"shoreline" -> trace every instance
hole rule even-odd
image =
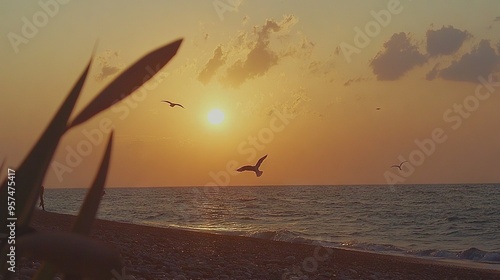
[[[495,265],[479,263],[466,263],[459,261],[421,258],[412,256],[388,254],[339,248],[327,248],[313,245],[269,240],[250,237],[216,234],[190,230],[156,227],[97,219],[94,223],[91,233],[91,238],[105,242],[116,248],[122,256],[127,273],[135,279],[301,279],[375,279],[500,279],[500,269],[490,268]],[[74,222],[75,216],[36,210],[31,224],[37,231],[68,231]],[[36,271],[37,261],[32,260],[20,263],[20,274],[28,276]]]

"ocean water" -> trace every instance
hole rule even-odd
[[[163,227],[172,227],[231,235],[239,235],[292,242],[308,243],[394,254],[404,254],[428,258],[439,258],[483,262],[500,265],[500,185],[409,185],[400,187],[377,186],[287,186],[265,187],[229,187],[207,188],[200,187],[170,188],[115,188],[107,189],[102,201],[98,216],[103,219]],[[46,210],[62,213],[77,214],[87,189],[47,189],[45,193]]]

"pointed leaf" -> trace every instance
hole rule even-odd
[[[121,74],[112,82],[85,107],[79,115],[72,122],[68,129],[78,125],[86,121],[129,95],[145,83],[175,56],[179,47],[182,42],[182,38],[174,42],[153,51],[140,59]]]
[[[78,216],[72,230],[73,232],[82,234],[87,236],[90,232],[90,229],[92,224],[95,219],[102,196],[104,189],[106,179],[109,166],[112,145],[113,139],[113,132],[111,132],[108,142],[106,150],[97,174],[92,186],[89,190],[82,205]]]
[[[69,117],[73,110],[74,106],[84,84],[91,65],[91,59],[86,68],[63,103],[59,110],[25,159],[16,171],[16,205],[20,208],[16,209],[19,215],[18,220],[18,226],[27,225],[38,197],[39,190],[54,153],[59,142],[66,129]],[[0,186],[0,201],[7,201],[7,179]],[[6,222],[7,214],[7,207],[3,207],[0,211],[1,214],[0,219]],[[6,231],[5,227],[2,227],[1,232]]]

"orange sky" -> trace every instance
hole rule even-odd
[[[174,59],[161,70],[158,76],[126,99],[66,134],[61,141],[45,181],[46,187],[86,187],[91,183],[104,150],[107,133],[99,126],[112,126],[115,135],[108,186],[203,186],[209,184],[230,185],[357,184],[484,183],[500,181],[500,109],[499,84],[484,80],[500,80],[500,1],[454,1],[454,6],[430,1],[315,1],[314,5],[305,1],[163,1],[146,5],[132,1],[53,1],[28,3],[1,3],[0,30],[4,38],[0,42],[0,83],[3,94],[0,106],[0,160],[7,159],[8,166],[17,167],[46,126],[85,66],[97,38],[99,42],[93,66],[77,105],[75,114],[123,70],[149,51],[180,38],[185,39]],[[258,178],[253,173],[235,173],[238,166],[255,163],[264,154],[269,155],[262,165],[263,175]],[[214,125],[207,120],[208,111],[218,108],[225,114],[224,122]],[[185,108],[171,108],[160,100],[169,100],[183,104]],[[401,172],[390,166],[408,160]]]

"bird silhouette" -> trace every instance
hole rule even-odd
[[[267,155],[265,155],[258,160],[255,166],[248,165],[240,167],[240,168],[236,170],[239,172],[247,171],[251,171],[255,172],[256,176],[259,177],[263,174],[263,171],[259,170],[259,168],[262,163],[267,157]]]
[[[403,164],[407,162],[408,161],[404,161],[402,162],[398,165],[394,165],[390,167],[397,168],[400,170],[402,170],[402,168],[401,168]]]
[[[170,107],[180,106],[180,107],[184,108],[184,106],[180,104],[171,102],[170,101],[162,100],[162,102],[164,102],[168,103]]]

